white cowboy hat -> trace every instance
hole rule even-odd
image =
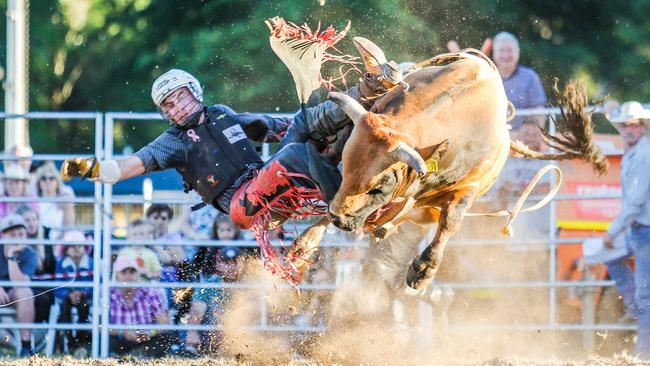
[[[618,110],[618,113],[612,115],[609,119],[611,123],[616,124],[628,122],[635,122],[650,119],[650,110],[645,109],[642,104],[636,101],[629,101],[622,104]],[[647,125],[648,123],[646,121],[642,121]]]
[[[29,180],[30,176],[23,167],[15,163],[10,164],[6,164],[4,174],[4,179],[23,180]]]

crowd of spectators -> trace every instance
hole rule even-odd
[[[141,215],[128,223],[125,239],[131,243],[123,244],[118,241],[112,247],[112,280],[120,285],[110,290],[109,320],[115,326],[132,326],[156,324],[191,324],[202,325],[219,324],[230,297],[228,289],[218,288],[194,288],[188,285],[182,288],[148,287],[142,283],[230,283],[238,281],[242,273],[245,257],[257,254],[249,247],[232,245],[245,238],[226,216],[209,207],[194,212],[182,208],[175,223],[176,231],[169,228],[175,218],[174,208],[165,204],[151,204]],[[31,282],[37,287],[21,285],[0,287],[0,306],[14,308],[16,322],[35,323],[51,321],[51,310],[56,308],[55,318],[58,323],[90,324],[93,316],[93,286],[75,286],[75,282],[92,282],[94,277],[92,231],[77,225],[73,189],[61,180],[56,164],[50,161],[34,164],[28,159],[32,154],[31,149],[12,148],[7,152],[8,156],[26,156],[25,160],[10,159],[4,162],[0,180],[0,193],[5,199],[0,205],[0,238],[4,240],[16,239],[17,243],[0,244],[0,281]],[[137,329],[111,329],[110,334],[110,353],[116,355],[138,352],[146,356],[155,357],[173,354],[188,355],[219,351],[218,332],[178,331],[144,331]],[[56,331],[55,352],[81,357],[89,355],[91,344],[91,331],[74,329]],[[4,340],[0,346],[11,347],[18,343],[17,352],[22,356],[28,356],[39,350],[34,332],[29,329],[20,329],[18,340]],[[187,245],[187,240],[222,240],[227,244],[207,247]],[[37,286],[38,281],[62,281],[62,286],[50,287]],[[6,339],[14,336],[9,332],[3,332]],[[35,243],[20,243],[27,239],[34,239]]]

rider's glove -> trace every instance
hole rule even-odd
[[[83,179],[91,179],[99,177],[99,161],[95,156],[87,159],[79,158],[66,159],[61,166],[61,176],[64,181],[68,181],[74,177],[77,177]]]
[[[121,172],[119,166],[115,160],[109,160],[99,161],[95,156],[87,159],[80,158],[66,159],[63,163],[61,169],[61,176],[63,180],[67,181],[74,177],[113,184],[120,180]]]

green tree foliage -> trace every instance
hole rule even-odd
[[[350,40],[352,36],[363,35],[381,45],[389,58],[398,61],[420,61],[444,51],[447,40],[456,39],[461,45],[479,47],[483,39],[505,29],[514,33],[521,39],[521,63],[536,68],[548,88],[555,76],[564,81],[577,76],[585,80],[593,97],[610,95],[614,98],[647,100],[650,96],[650,87],[646,81],[646,65],[650,58],[650,24],[646,17],[650,4],[640,0],[621,3],[590,0],[567,0],[559,2],[501,0],[497,1],[449,0],[430,1],[360,0],[351,2],[327,0],[322,7],[318,1],[279,0],[275,1],[176,0],[78,0],[30,1],[30,110],[103,111],[154,111],[149,95],[152,80],[170,67],[181,67],[195,74],[205,85],[207,103],[225,103],[240,111],[291,111],[297,109],[295,91],[289,73],[269,47],[265,19],[278,15],[297,23],[331,25],[341,30],[348,20],[352,21],[351,34],[338,45],[341,52],[357,55]],[[92,125],[58,121],[46,129],[32,121],[32,141],[48,141],[44,146],[35,146],[40,151],[64,147],[71,150],[90,149]],[[134,122],[118,124],[115,131],[117,149],[127,145],[138,147],[165,129],[165,123]],[[0,37],[5,38],[5,17],[0,25]],[[0,6],[6,10],[6,0],[0,0]],[[5,50],[0,48],[0,57],[4,58]]]

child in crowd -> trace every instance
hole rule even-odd
[[[160,280],[162,272],[162,267],[157,253],[145,245],[129,245],[124,247],[119,251],[119,255],[126,255],[136,259],[139,267],[138,272],[145,280]],[[147,220],[137,219],[130,223],[127,235],[127,240],[138,241],[154,241],[154,224]]]
[[[93,281],[93,258],[88,254],[87,245],[69,245],[64,248],[64,255],[57,263],[56,273],[60,276],[59,280],[68,282],[72,280],[77,281]],[[59,323],[71,323],[73,319],[73,309],[77,309],[78,323],[89,323],[89,313],[92,302],[92,287],[74,288],[74,281],[68,286],[55,290],[55,294],[61,305],[61,312],[59,318]],[[91,336],[89,331],[79,331],[65,330],[63,333],[69,352],[77,357],[84,357],[88,354]],[[71,231],[65,233],[62,239],[66,241],[88,241],[81,231]]]
[[[195,260],[195,266],[199,271],[198,276],[201,283],[231,283],[239,281],[243,270],[243,252],[241,248],[234,246],[216,247],[200,247]],[[222,313],[229,298],[229,293],[223,289],[217,288],[202,288],[194,290],[189,317],[189,324],[215,323]],[[241,240],[241,232],[232,222],[228,216],[219,216],[214,220],[212,232],[212,240],[219,240],[228,241]],[[186,341],[186,350],[195,351],[202,342],[201,335],[198,331],[188,331]]]

